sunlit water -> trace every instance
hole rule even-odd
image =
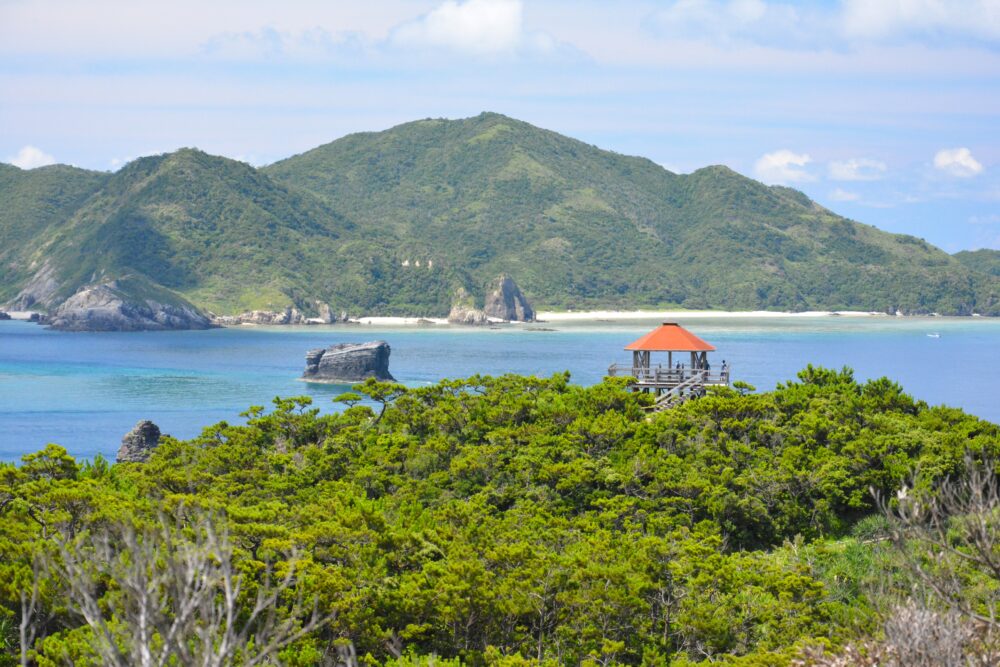
[[[622,322],[556,323],[488,329],[342,326],[239,328],[194,332],[125,333],[60,333],[24,322],[0,321],[0,460],[12,460],[54,441],[82,458],[99,454],[113,458],[122,437],[139,419],[151,419],[172,436],[191,437],[218,420],[240,421],[238,414],[252,405],[268,405],[273,397],[309,394],[324,411],[338,409],[331,399],[347,387],[298,382],[306,350],[335,343],[385,339],[392,347],[390,367],[397,380],[411,386],[425,385],[446,377],[508,373],[547,375],[568,369],[577,383],[599,382],[610,362],[630,360],[622,347],[658,324],[648,320]],[[683,319],[681,323],[719,348],[711,358],[714,366],[727,359],[735,376],[765,390],[791,378],[808,363],[832,367],[851,366],[861,380],[885,375],[901,383],[909,393],[932,404],[947,403],[993,421],[1000,420],[1000,319],[806,317],[763,319],[734,318]]]

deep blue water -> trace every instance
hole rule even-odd
[[[61,333],[23,322],[0,321],[0,460],[14,460],[53,441],[78,457],[91,457],[98,453],[113,459],[123,435],[140,419],[153,419],[165,433],[189,438],[219,420],[239,421],[239,414],[251,405],[269,405],[272,397],[309,394],[324,411],[337,409],[330,399],[346,388],[299,382],[306,350],[335,343],[383,339],[392,345],[391,371],[400,382],[417,387],[443,378],[509,372],[546,375],[568,369],[577,383],[598,382],[612,361],[628,361],[622,347],[655,326],[654,320],[613,323],[543,324],[557,331],[539,331],[513,325],[499,330],[443,327],[416,328],[359,326],[239,328],[194,332],[122,333]],[[719,348],[711,360],[716,365],[726,358],[735,376],[765,390],[791,378],[808,363],[833,367],[852,366],[860,379],[886,376],[901,383],[908,392],[932,404],[945,403],[1000,423],[1000,319],[799,317],[764,320],[734,317],[722,319],[683,318],[681,323]]]

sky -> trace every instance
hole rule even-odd
[[[462,118],[493,110],[619,153],[645,156],[677,173],[719,163],[766,183],[793,186],[841,215],[888,230],[919,236],[949,251],[1000,247],[1000,0],[858,0],[785,2],[762,0],[370,0],[366,2],[311,0],[0,0],[0,160],[28,169],[57,162],[113,172],[133,158],[191,146],[260,166],[358,131],[376,131],[423,117]]]

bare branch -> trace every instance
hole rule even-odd
[[[298,575],[298,554],[289,556],[286,575],[272,583],[270,564],[249,610],[242,603],[243,580],[234,568],[228,532],[218,530],[211,517],[197,517],[186,530],[161,518],[155,527],[140,533],[128,523],[71,541],[59,541],[58,557],[50,560],[48,569],[66,582],[69,606],[94,632],[94,650],[104,664],[119,667],[164,667],[175,664],[208,667],[226,667],[235,664],[250,666],[271,662],[281,650],[331,622],[333,615],[321,613],[316,603],[304,605]]]

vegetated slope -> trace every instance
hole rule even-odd
[[[478,286],[500,272],[509,272],[538,306],[548,307],[643,306],[670,305],[740,309],[854,309],[923,312],[999,312],[1000,282],[970,271],[957,260],[920,239],[887,233],[837,216],[790,188],[769,187],[722,167],[708,167],[687,175],[673,174],[647,159],[618,155],[495,113],[462,120],[422,120],[377,133],[354,134],[265,168],[268,175],[318,194],[358,225],[378,225],[397,237],[397,256],[425,260],[468,271]]]
[[[363,233],[310,193],[295,191],[274,181],[248,165],[185,148],[172,154],[139,159],[116,173],[65,222],[40,242],[38,251],[58,286],[47,299],[56,304],[82,285],[133,274],[144,276],[198,305],[218,312],[236,312],[251,308],[277,309],[322,297],[339,305],[372,306],[364,297],[383,253],[377,247],[378,232]]]
[[[71,217],[87,198],[97,191],[108,178],[107,174],[61,165],[50,166],[27,170],[0,163],[0,304],[14,296],[20,285],[38,269],[44,261],[44,257],[35,252],[40,242]]]
[[[971,270],[996,277],[1000,277],[1000,250],[982,249],[973,251],[961,251],[952,256],[965,266]]]
[[[283,305],[305,277],[303,271],[323,268],[312,241],[335,241],[339,232],[331,223],[339,219],[311,197],[297,195],[244,164],[186,148],[175,153],[136,160],[115,174],[74,215],[44,242],[43,253],[55,270],[59,287],[52,300],[65,298],[82,284],[136,273],[189,298],[203,307],[217,308],[221,305]]]
[[[247,424],[216,424],[188,443],[167,438],[145,464],[79,466],[57,445],[25,457],[22,466],[0,465],[5,500],[0,510],[0,581],[21,582],[22,586],[0,586],[0,612],[17,621],[24,582],[31,581],[33,557],[92,530],[100,537],[118,522],[153,531],[158,524],[175,525],[191,540],[199,509],[210,510],[232,542],[232,560],[250,594],[239,601],[252,606],[259,585],[297,554],[298,592],[333,618],[329,627],[302,638],[283,656],[287,665],[317,664],[341,646],[375,664],[423,665],[455,657],[470,665],[626,664],[785,665],[807,644],[836,645],[877,630],[880,615],[918,590],[892,560],[870,491],[891,497],[919,471],[911,496],[932,490],[934,481],[962,474],[964,457],[994,462],[1000,451],[1000,428],[954,409],[926,406],[884,378],[858,384],[850,373],[810,367],[769,393],[742,395],[728,388],[651,417],[643,408],[651,399],[616,380],[585,388],[568,383],[568,376],[472,378],[412,389],[370,381],[340,399],[354,405],[337,414],[318,415],[307,398],[275,399],[275,409],[250,408]],[[42,588],[42,654],[56,661],[90,665],[93,634],[71,608],[57,569]],[[113,576],[99,587],[101,613],[117,637],[129,636],[134,627]],[[997,586],[997,577],[969,572],[963,582],[970,599]],[[182,539],[168,548],[197,560],[199,552]],[[282,621],[290,609],[283,601],[272,609]],[[204,558],[228,558],[228,550],[213,550]]]
[[[56,166],[25,172],[9,166],[0,170],[0,216],[0,298],[19,307],[54,308],[82,286],[130,277],[118,286],[159,285],[178,299],[221,314],[292,306],[314,313],[319,301],[355,314],[446,315],[460,286],[481,301],[487,284],[503,272],[512,276],[538,308],[681,306],[738,309],[852,309],[946,313],[1000,313],[1000,277],[968,269],[961,261],[913,237],[888,234],[834,215],[795,190],[766,186],[723,167],[711,167],[677,176],[646,159],[618,155],[495,113],[468,119],[415,121],[383,132],[352,135],[262,169],[190,149],[137,160],[112,175]]]
[[[142,276],[172,291],[178,299],[222,314],[257,308],[275,310],[296,304],[312,310],[319,299],[337,307],[374,312],[387,307],[382,299],[396,299],[390,306],[400,311],[427,310],[426,302],[445,303],[454,284],[441,278],[443,271],[412,276],[404,286],[395,279],[404,268],[388,258],[384,234],[378,227],[358,228],[314,195],[276,182],[250,165],[184,148],[174,153],[138,159],[104,180],[102,186],[57,225],[23,243],[38,260],[34,273],[8,286],[9,297],[21,289],[23,304],[53,308],[81,286],[128,276]],[[143,285],[144,281],[130,280],[118,286]]]

